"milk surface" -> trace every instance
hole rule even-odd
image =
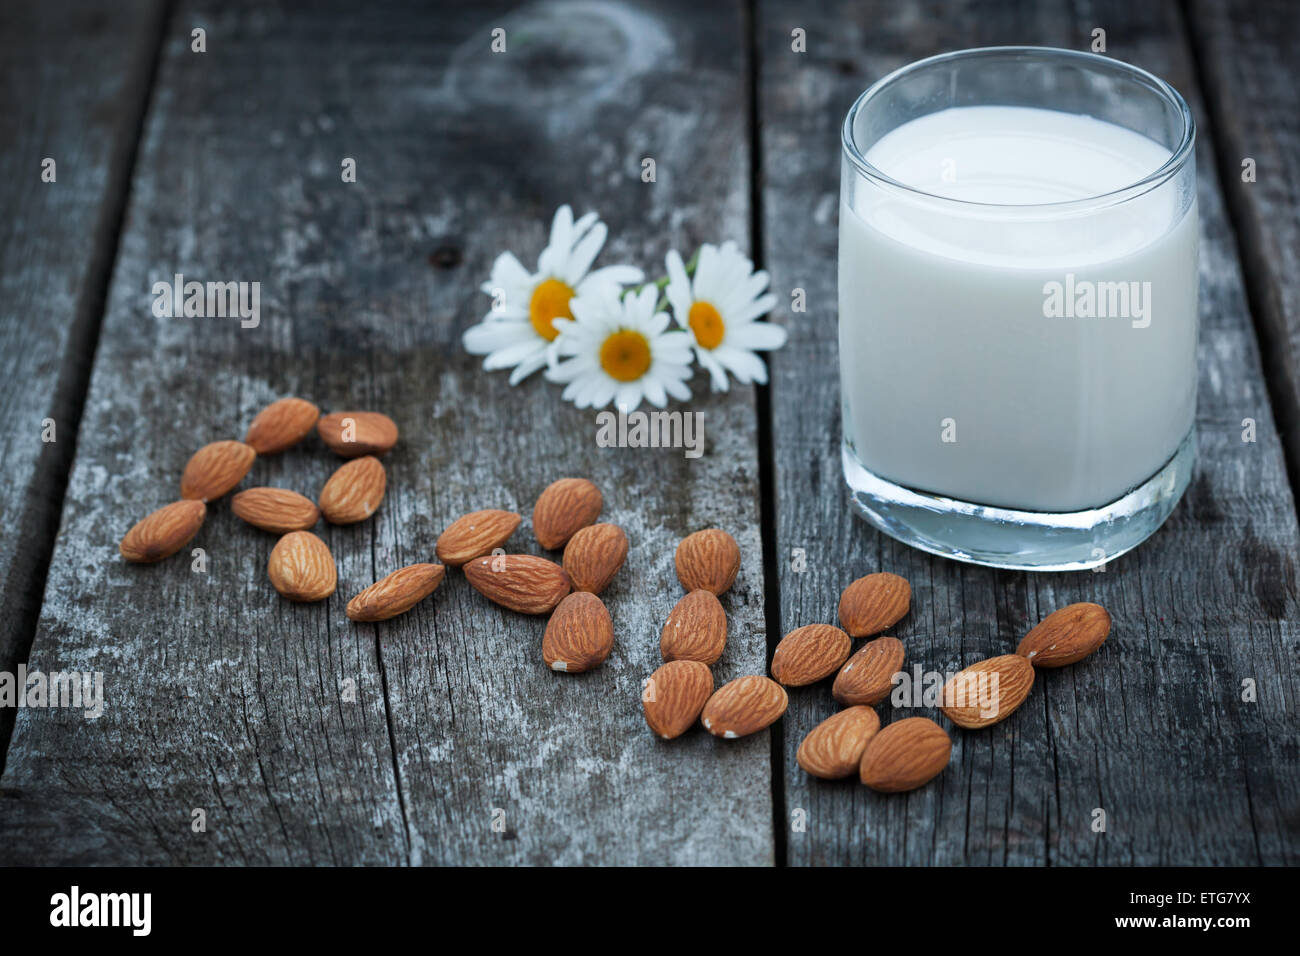
[[[861,182],[840,210],[840,355],[846,438],[869,471],[912,489],[984,504],[1030,511],[1073,512],[1113,502],[1161,469],[1189,431],[1195,413],[1197,314],[1197,221],[1195,201],[1179,216],[1177,190],[1168,183],[1134,200],[1067,214],[1028,205],[1086,199],[1132,185],[1169,160],[1169,149],[1132,131],[1084,116],[1020,107],[971,107],[944,110],[907,123],[883,137],[865,154],[868,163],[906,186],[965,203],[953,203]],[[1058,287],[1057,311],[1052,317],[1048,290]],[[1125,304],[1117,283],[1135,295]],[[1100,289],[1089,308],[1086,289]]]

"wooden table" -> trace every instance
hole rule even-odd
[[[438,12],[414,2],[324,3],[298,13],[253,3],[9,3],[0,17],[1,418],[7,491],[0,498],[0,669],[104,671],[106,711],[94,721],[66,708],[4,711],[0,728],[0,862],[168,864],[1283,864],[1300,860],[1300,618],[1294,476],[1300,473],[1300,110],[1295,62],[1300,16],[1285,0],[1004,4],[838,0],[820,3],[476,3]],[[1108,53],[1167,77],[1198,113],[1202,298],[1199,469],[1183,503],[1156,537],[1099,573],[1033,575],[980,569],[931,558],[877,534],[851,515],[840,477],[835,278],[840,121],[854,96],[888,70],[940,50],[1015,42],[1085,48],[1105,28]],[[952,764],[933,785],[903,797],[807,778],[793,760],[800,738],[834,708],[825,685],[792,692],[789,713],[771,731],[730,743],[696,732],[668,745],[646,732],[637,697],[656,661],[658,629],[678,596],[671,555],[683,534],[713,524],[733,531],[743,550],[742,574],[725,600],[732,634],[716,680],[761,672],[782,632],[834,617],[838,590],[856,575],[888,569],[912,581],[914,610],[896,631],[914,660],[944,671],[1009,649],[1052,608],[1096,599],[1115,615],[1113,635],[1092,660],[1042,677],[1028,706],[988,731],[956,732]],[[666,250],[734,237],[771,272],[791,344],[771,358],[771,385],[711,396],[698,376],[690,409],[704,412],[708,453],[597,448],[593,413],[574,409],[536,377],[513,389],[460,348],[460,336],[486,309],[478,287],[501,249],[535,258],[555,207],[599,210],[613,235],[604,260],[659,264]],[[379,408],[401,423],[384,506],[371,522],[322,530],[339,563],[340,594],[315,606],[281,601],[263,572],[272,542],[216,504],[196,542],[208,555],[203,574],[182,556],[147,568],[122,563],[115,546],[133,520],[170,499],[189,453],[207,441],[239,436],[261,405],[293,393],[330,408]],[[415,612],[381,625],[350,624],[345,598],[396,566],[429,559],[436,534],[458,514],[489,505],[529,512],[539,490],[565,473],[595,476],[633,551],[608,597],[619,641],[606,666],[580,678],[550,674],[539,659],[543,622],[488,605],[455,573]],[[261,282],[262,323],[153,317],[151,284],[173,276]],[[337,462],[315,441],[258,463],[249,481],[315,492]],[[42,158],[57,160],[57,183],[40,182]],[[493,28],[506,29],[507,53],[490,52]],[[356,159],[357,183],[341,182],[342,158]],[[656,159],[656,182],[641,182],[642,158]],[[807,313],[790,312],[793,289],[805,290]],[[1257,182],[1241,181],[1243,158],[1255,159]],[[206,30],[206,53],[192,51],[193,29]],[[807,52],[792,51],[792,30],[806,31]]]

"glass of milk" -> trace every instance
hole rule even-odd
[[[1142,542],[1158,528],[1185,492],[1193,463],[1198,309],[1198,228],[1192,115],[1182,97],[1162,79],[1108,57],[1057,49],[1016,47],[967,50],[919,61],[879,80],[856,100],[844,123],[839,238],[839,321],[844,473],[858,511],[880,530],[926,551],[982,565],[1049,570],[1095,568]]]

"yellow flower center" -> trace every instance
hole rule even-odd
[[[629,382],[640,379],[651,367],[651,354],[649,342],[642,333],[625,329],[614,333],[607,337],[600,349],[600,363],[605,372],[618,381]]]
[[[538,335],[548,341],[553,341],[560,332],[552,325],[555,318],[573,318],[568,304],[575,292],[569,285],[555,278],[548,278],[539,284],[533,292],[530,303],[530,321]]]
[[[688,324],[694,333],[698,344],[707,349],[715,349],[722,341],[725,334],[725,325],[717,309],[710,302],[698,301],[692,304],[688,314]]]

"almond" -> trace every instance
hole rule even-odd
[[[741,557],[739,548],[734,538],[727,532],[714,528],[693,532],[681,541],[676,551],[675,558],[676,571],[680,582],[687,591],[702,589],[720,595],[731,587],[738,573]]]
[[[894,675],[901,670],[904,659],[904,645],[894,637],[880,637],[865,644],[843,665],[832,686],[832,694],[835,700],[844,705],[866,705],[873,706],[886,698],[892,688]]]
[[[859,767],[860,781],[873,789],[882,792],[902,792],[916,789],[937,776],[949,763],[951,752],[951,740],[947,732],[932,720],[922,717],[912,717],[891,723],[873,736],[864,749]]]
[[[192,539],[203,523],[206,513],[206,506],[202,501],[183,499],[157,509],[135,524],[122,539],[119,546],[120,553],[128,561],[138,563],[152,563],[173,555]]]
[[[570,577],[575,591],[587,591],[598,595],[605,589],[625,561],[629,548],[627,536],[619,526],[608,523],[600,523],[579,529],[570,539],[565,547],[563,558],[563,567]]]
[[[503,546],[521,522],[521,515],[506,510],[486,509],[467,514],[459,518],[446,528],[436,541],[435,551],[438,557],[445,565],[457,567]]]
[[[393,448],[399,437],[398,428],[391,418],[378,412],[360,411],[335,412],[320,418],[317,424],[317,430],[323,442],[339,456],[351,458],[367,455],[382,456]]]
[[[818,724],[801,742],[796,755],[799,766],[811,775],[825,779],[840,779],[848,777],[858,770],[863,751],[880,726],[880,719],[873,708],[859,704],[837,713]]]
[[[275,401],[260,411],[250,425],[244,441],[260,455],[266,455],[282,451],[296,444],[304,438],[316,424],[320,413],[316,405],[297,397],[289,397]]]
[[[358,522],[371,516],[378,508],[384,496],[386,485],[386,472],[379,460],[371,455],[344,464],[328,479],[320,494],[320,509],[327,521],[336,524],[348,524]]]
[[[683,660],[697,661],[710,666],[720,658],[725,647],[727,632],[727,619],[720,601],[711,591],[697,590],[689,593],[680,600],[671,612],[661,632],[660,650],[664,661]]]
[[[706,703],[701,716],[704,727],[716,736],[731,739],[742,737],[768,727],[784,714],[788,705],[788,697],[784,687],[764,676],[751,675],[734,679],[717,690]]]
[[[267,567],[269,577],[276,590],[291,601],[308,602],[322,600],[335,592],[337,581],[337,570],[330,550],[320,538],[308,531],[294,531],[283,536],[273,548]]]
[[[464,573],[472,586],[491,601],[521,613],[538,615],[550,613],[570,591],[571,585],[567,575],[560,566],[546,559],[530,555],[514,554],[478,558],[464,566]]]
[[[835,672],[847,659],[851,650],[852,642],[848,635],[838,628],[823,624],[810,624],[791,631],[779,643],[773,655],[770,667],[772,677],[781,684],[787,686],[806,686],[822,679]]]
[[[239,441],[226,440],[211,443],[198,450],[190,459],[183,472],[180,485],[181,497],[208,502],[217,499],[235,487],[250,470],[258,453],[250,446]]]
[[[1003,720],[1016,710],[1026,699],[1033,685],[1035,674],[1034,668],[1026,658],[1016,654],[1008,654],[980,661],[954,675],[943,687],[939,708],[954,723],[966,729],[979,729]]]
[[[346,614],[349,619],[360,622],[371,622],[385,620],[404,613],[433,592],[445,576],[445,566],[438,564],[421,563],[408,566],[393,572],[356,595],[347,605]]]
[[[257,487],[240,492],[232,498],[231,507],[234,514],[253,526],[263,530],[281,534],[296,530],[308,530],[318,522],[320,511],[314,502],[299,493],[286,489],[267,487]]]
[[[664,739],[673,739],[681,735],[695,723],[714,689],[713,677],[708,666],[698,661],[688,660],[674,660],[662,664],[645,683],[642,694],[642,701],[646,722],[652,732]]]
[[[1054,668],[1075,663],[1097,650],[1108,636],[1111,626],[1111,617],[1103,607],[1094,603],[1076,603],[1053,612],[1029,632],[1017,648],[1016,653],[1025,657],[1036,667]]]
[[[882,572],[867,575],[852,582],[842,593],[839,606],[839,618],[845,630],[853,637],[864,637],[879,633],[891,627],[908,613],[911,594],[910,586],[905,579],[897,575]]]
[[[578,530],[595,522],[603,506],[602,494],[590,480],[578,478],[562,478],[549,485],[538,498],[532,516],[533,530],[537,540],[544,549],[551,550],[563,547]]]
[[[612,650],[614,638],[611,618],[604,604],[595,594],[584,591],[575,591],[561,600],[548,622],[543,639],[542,652],[544,661],[551,670],[569,673],[580,673],[596,667],[606,659]]]

